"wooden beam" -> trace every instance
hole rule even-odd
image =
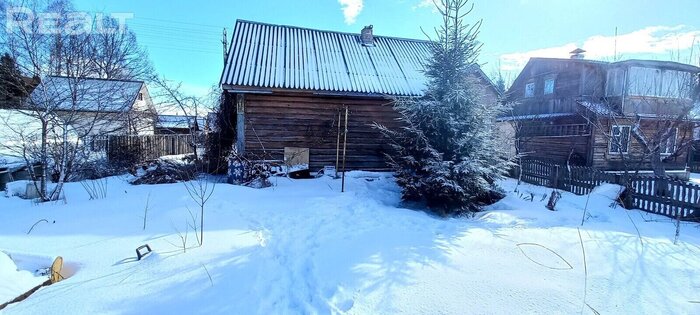
[[[238,154],[245,154],[245,94],[236,94],[236,109],[237,123],[236,125],[237,129],[236,150]]]

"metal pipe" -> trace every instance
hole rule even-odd
[[[341,122],[342,114],[340,110],[338,110],[338,115],[337,126],[338,130],[337,135],[336,156],[335,167],[335,171],[334,178],[338,178],[339,163],[340,149],[340,144],[341,126]]]
[[[345,184],[346,161],[346,149],[347,143],[348,121],[348,108],[349,107],[345,106],[345,119],[344,134],[343,149],[343,153],[342,166],[343,170],[342,177],[341,192],[344,192]]]

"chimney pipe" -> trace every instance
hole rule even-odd
[[[585,55],[584,53],[586,52],[586,51],[580,48],[576,48],[576,49],[570,52],[570,58],[573,59],[584,59]]]
[[[362,30],[360,36],[360,40],[363,46],[374,46],[373,27],[373,25],[368,25],[370,26],[365,26]]]

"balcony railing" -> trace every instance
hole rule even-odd
[[[570,124],[548,125],[536,125],[521,125],[517,133],[517,137],[559,137],[582,136],[590,135],[590,126],[587,124]]]

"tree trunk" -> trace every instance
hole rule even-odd
[[[666,175],[664,166],[663,165],[661,157],[661,154],[659,150],[657,150],[651,154],[649,158],[654,175],[659,176],[664,176]]]
[[[43,201],[47,201],[47,189],[48,167],[48,131],[48,122],[44,120],[42,123],[42,128],[41,151],[41,156],[42,172],[40,182],[40,197]]]

